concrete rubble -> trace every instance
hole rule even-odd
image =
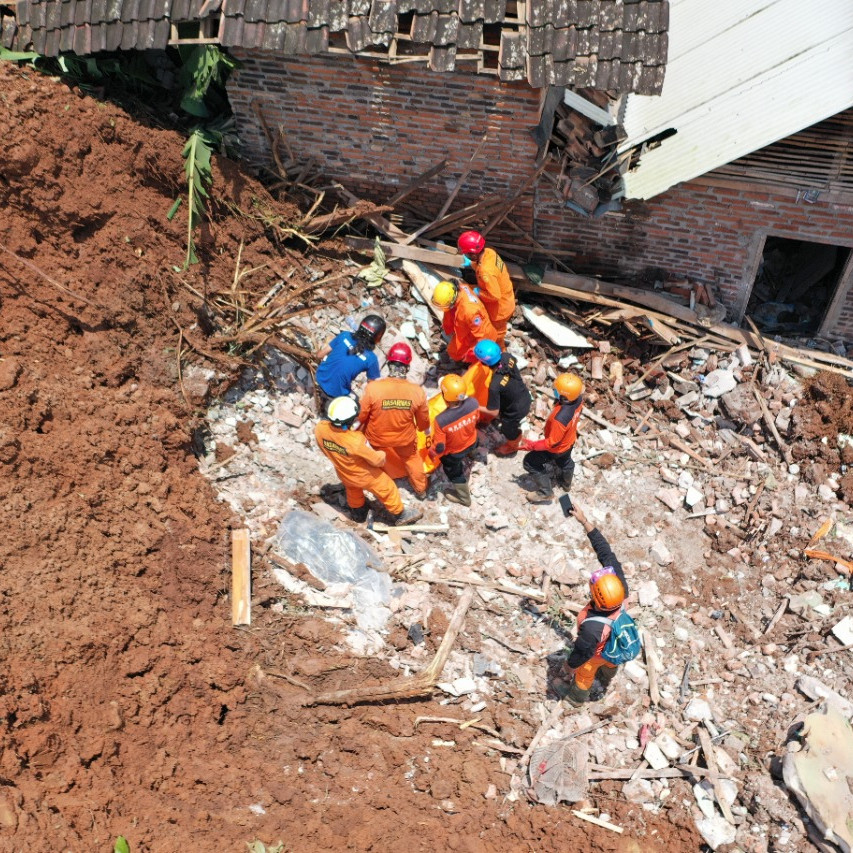
[[[616,779],[622,798],[649,811],[686,809],[709,848],[758,852],[808,850],[809,824],[824,812],[800,792],[803,811],[776,787],[790,724],[825,703],[850,720],[851,651],[837,651],[853,637],[849,578],[825,561],[808,560],[802,553],[823,517],[852,517],[842,486],[853,460],[830,432],[795,450],[795,462],[787,464],[752,390],[756,387],[785,448],[800,427],[807,387],[778,363],[697,346],[640,360],[634,341],[614,338],[595,343],[597,380],[590,378],[591,352],[563,350],[529,328],[517,313],[507,342],[520,357],[535,401],[523,433],[538,438],[551,404],[550,383],[568,356],[587,384],[586,403],[608,426],[583,419],[574,456],[579,461],[571,496],[600,527],[622,560],[632,591],[628,604],[659,661],[652,671],[648,654],[624,666],[605,697],[574,713],[569,707],[539,745],[546,750],[585,726],[602,725],[573,741],[591,768],[582,781],[592,801],[601,780]],[[263,370],[250,371],[208,411],[203,467],[224,501],[244,517],[261,552],[288,511],[303,508],[325,520],[355,530],[380,553],[393,580],[389,626],[360,651],[382,657],[401,673],[416,673],[431,657],[423,638],[441,632],[465,580],[479,579],[474,608],[442,674],[439,696],[461,717],[477,717],[499,731],[510,752],[500,758],[503,774],[493,780],[491,796],[518,797],[506,784],[531,736],[554,704],[548,680],[564,657],[595,560],[582,529],[555,505],[530,508],[523,491],[531,488],[518,457],[503,459],[482,451],[471,473],[472,507],[463,510],[445,502],[443,474],[433,476],[423,521],[451,525],[448,534],[380,534],[350,525],[341,512],[342,494],[321,496],[322,485],[336,482],[331,467],[312,445],[316,411],[309,372],[278,353],[268,353]],[[440,338],[428,310],[394,286],[383,296],[377,290],[341,309],[323,308],[301,329],[316,347],[366,310],[382,310],[396,331],[385,335],[383,347],[407,337],[418,356],[412,378],[423,377],[429,396],[436,390]],[[289,578],[282,587],[279,607],[311,606],[345,628],[354,618],[332,591],[301,589]],[[502,441],[492,426],[481,430],[486,451]],[[538,599],[500,591],[502,582],[535,592]],[[545,802],[580,796],[577,786],[564,797],[551,784]],[[414,501],[408,484],[400,481],[404,503]],[[453,579],[453,587],[424,580]]]

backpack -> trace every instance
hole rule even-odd
[[[615,619],[601,616],[589,616],[586,621],[597,621],[610,626],[611,632],[606,644],[601,653],[601,657],[608,662],[617,666],[634,659],[639,655],[642,645],[638,630],[635,622],[629,614],[623,610]]]

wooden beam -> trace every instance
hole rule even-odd
[[[446,168],[447,163],[446,159],[441,161],[426,171],[408,184],[390,199],[385,203],[392,208],[397,204],[429,180],[438,174]]]
[[[486,130],[483,135],[481,140],[470,159],[466,167],[458,179],[453,189],[435,218],[437,221],[445,216],[472,169],[475,161],[480,154],[488,136],[488,130]]]
[[[411,246],[406,246],[386,241],[380,241],[380,246],[389,258],[395,258],[415,261],[435,266],[451,268],[459,268],[462,261],[462,256],[454,250],[442,251],[441,248],[434,250]],[[365,254],[372,255],[375,247],[375,241],[366,238],[348,237],[344,239],[348,246]]]
[[[248,528],[232,530],[232,626],[251,625],[251,578],[250,555],[250,542]]]

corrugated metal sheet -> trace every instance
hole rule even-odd
[[[632,198],[650,198],[679,183],[696,177],[853,106],[853,0],[714,0],[671,0],[670,55],[662,96],[652,98],[630,95],[625,100],[622,120],[629,139],[619,149],[623,151],[673,128],[678,132],[642,155],[639,165],[625,175],[626,195]]]

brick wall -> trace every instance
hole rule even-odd
[[[445,157],[448,168],[405,202],[426,214],[437,214],[488,127],[489,134],[482,155],[487,167],[471,172],[453,208],[490,194],[509,195],[532,171],[537,148],[529,131],[538,121],[540,92],[523,83],[502,83],[495,78],[463,72],[436,74],[415,63],[391,66],[367,59],[332,55],[288,59],[274,54],[234,52],[244,66],[229,79],[228,89],[247,159],[257,164],[270,164],[269,148],[254,109],[259,105],[273,134],[281,126],[297,159],[317,158],[326,177],[338,180],[356,194],[380,202]],[[622,212],[599,219],[585,219],[560,206],[550,185],[545,181],[513,211],[513,220],[549,249],[572,251],[568,262],[576,272],[639,284],[667,276],[714,283],[733,320],[741,319],[766,234],[853,246],[853,206],[797,201],[795,191],[746,189],[731,182],[726,187],[701,179],[674,188],[647,202],[627,202]],[[850,286],[831,333],[853,342],[853,290]],[[511,243],[521,242],[516,232],[500,227],[489,236]]]
[[[281,125],[297,159],[319,158],[325,174],[359,195],[381,202],[442,159],[449,161],[445,170],[406,202],[433,214],[439,210],[488,129],[488,137],[481,156],[489,168],[472,171],[458,197],[461,202],[476,200],[488,194],[508,194],[533,168],[537,147],[528,129],[538,122],[539,92],[525,83],[503,83],[490,76],[461,73],[436,73],[416,64],[391,66],[366,59],[338,56],[283,58],[273,54],[233,52],[244,66],[229,79],[228,92],[238,123],[239,133],[248,159],[257,164],[269,162],[268,146],[252,104],[259,104],[273,133]],[[519,214],[525,227],[531,228],[532,200]]]
[[[606,279],[649,283],[664,276],[714,283],[729,312],[729,319],[739,320],[745,308],[766,234],[853,247],[853,206],[822,201],[810,204],[796,198],[796,191],[779,190],[716,185],[712,175],[676,187],[648,201],[627,201],[622,212],[588,220],[560,206],[548,186],[539,185],[534,212],[535,238],[552,249],[569,250],[575,254],[567,261],[577,273],[597,275]],[[853,342],[853,287],[849,288],[836,322],[828,332]]]

